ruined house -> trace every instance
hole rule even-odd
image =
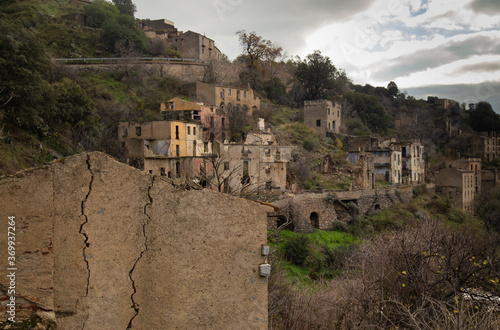
[[[215,106],[206,106],[201,103],[190,102],[179,98],[174,98],[164,103],[161,104],[161,111],[163,119],[175,119],[179,120],[186,119],[198,121],[203,125],[203,132],[202,137],[204,141],[218,141],[223,142],[230,136],[229,129],[229,124],[227,112],[222,108]]]
[[[310,100],[308,101],[304,101],[304,124],[315,130],[317,134],[323,137],[327,136],[327,133],[340,133],[341,117],[341,112],[340,105],[336,103],[334,104],[328,100]]]
[[[216,143],[213,150],[224,157],[224,166],[220,174],[225,182],[225,191],[230,192],[238,192],[251,194],[262,193],[282,194],[286,191],[287,165],[291,158],[291,152],[295,147],[276,145],[274,136],[269,133],[260,132],[248,134],[245,144],[223,143]]]
[[[116,161],[101,152],[78,155],[54,162],[47,166],[1,178],[0,193],[2,197],[1,218],[15,217],[15,270],[0,269],[0,322],[7,320],[7,301],[14,297],[16,308],[15,321],[24,321],[34,314],[54,323],[60,329],[268,329],[267,262],[261,248],[267,242],[267,212],[273,212],[272,208],[239,198],[206,190],[186,190],[174,185],[170,179],[151,175]],[[1,221],[0,249],[8,252],[8,221]],[[11,280],[6,276],[15,271],[15,292],[7,292]]]
[[[469,156],[470,157],[477,157],[481,158],[483,162],[488,162],[492,161],[497,158],[500,158],[500,137],[494,132],[483,132],[479,134],[463,134],[455,138],[456,143],[456,147],[460,154]]]
[[[353,170],[354,188],[358,188],[362,190],[369,190],[375,188],[375,168],[374,155],[361,149],[360,151],[356,152],[348,152],[348,161],[357,166]]]
[[[195,96],[198,101],[210,106],[216,106],[227,111],[231,111],[233,108],[240,107],[250,113],[260,109],[260,100],[250,88],[246,89],[230,87],[219,86],[212,84],[196,82],[196,89]]]
[[[173,22],[166,19],[160,19],[156,20],[142,20],[141,23],[142,28],[146,36],[151,39],[156,38],[161,38],[167,40],[167,42],[170,37],[174,37],[179,35],[179,33]]]
[[[183,58],[194,59],[198,59],[204,61],[220,60],[222,57],[220,50],[215,45],[214,40],[193,31],[188,31],[186,32],[182,32],[175,36],[170,36],[169,41],[173,49],[181,53]]]
[[[196,32],[191,31],[183,32],[178,30],[171,21],[164,19],[160,19],[158,20],[143,20],[141,23],[143,30],[147,37],[152,39],[159,38],[166,40],[173,50],[177,51],[181,54],[183,58],[190,59],[195,59],[203,61],[210,61],[222,59],[222,54],[215,44],[214,40],[207,37]]]
[[[436,178],[435,182],[436,186],[436,193],[444,197],[448,198],[459,208],[470,213],[474,213],[474,206],[473,204],[476,191],[475,180],[476,175],[474,171],[475,170],[451,168],[453,167],[447,167],[436,172]]]
[[[425,166],[424,149],[422,145],[418,140],[400,141],[393,139],[381,143],[377,140],[367,137],[363,137],[363,139],[352,139],[349,145],[358,145],[369,146],[370,150],[362,151],[373,155],[374,168],[375,178],[381,181],[384,181],[394,185],[407,184],[412,185],[416,185],[425,183]],[[348,153],[348,160],[352,163],[357,164],[361,148],[357,150],[350,150]]]
[[[126,161],[128,164],[150,173],[170,177],[168,178],[192,177],[200,166],[202,156],[206,153],[211,152],[211,145],[202,141],[202,128],[200,123],[196,122],[190,122],[171,120],[173,121],[156,121],[145,123],[123,122],[119,123],[119,139],[126,151]]]

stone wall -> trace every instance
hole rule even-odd
[[[187,62],[181,62],[182,58],[177,62],[146,61],[124,60],[117,60],[119,63],[89,64],[69,64],[65,66],[65,69],[77,72],[90,72],[99,74],[120,71],[144,70],[148,75],[165,76],[169,76],[175,78],[184,83],[191,83],[203,80],[205,71],[208,63]]]
[[[0,180],[1,207],[0,266],[0,322],[6,320],[6,290],[9,285],[7,274],[7,217],[16,216],[16,240],[16,321],[35,313],[53,320],[60,329],[151,329],[182,328],[267,329],[267,278],[259,276],[259,266],[266,258],[260,255],[261,245],[266,243],[267,211],[273,211],[269,207],[215,192],[177,189],[170,180],[152,176],[116,161],[101,153],[88,153],[64,159],[42,168],[32,170]]]
[[[403,203],[409,201],[413,193],[413,187],[409,186],[388,189],[380,189],[365,191],[336,191],[320,193],[310,193],[291,197],[286,201],[281,201],[278,206],[283,207],[288,204],[291,210],[295,231],[300,232],[312,232],[315,228],[323,230],[330,230],[334,229],[334,221],[340,221],[349,222],[353,217],[358,215],[362,216],[371,214],[377,210],[382,210],[396,203]]]

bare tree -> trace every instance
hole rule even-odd
[[[204,164],[198,176],[201,182],[205,181],[207,186],[214,187],[217,191],[222,192],[231,193],[229,183],[240,176],[241,170],[241,166],[239,165],[230,166],[231,164],[228,155],[226,154],[215,152],[212,153],[206,154],[202,157]]]

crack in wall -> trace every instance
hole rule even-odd
[[[90,173],[91,177],[89,184],[89,189],[85,197],[81,203],[81,215],[84,216],[85,220],[80,226],[79,233],[85,238],[83,251],[82,252],[84,261],[86,264],[88,276],[87,274],[87,280],[85,296],[83,297],[88,297],[89,292],[90,280],[90,275],[91,275],[89,263],[86,253],[86,250],[89,245],[88,244],[89,239],[88,235],[84,231],[84,227],[88,222],[88,218],[85,212],[86,203],[92,191],[94,178],[94,174],[91,167],[90,160],[90,156],[91,155],[87,154],[87,159],[86,161],[87,167]],[[85,324],[88,318],[87,314],[87,318],[84,322],[82,328],[83,329],[85,328]]]
[[[153,201],[151,194],[151,190],[154,184],[154,177],[153,177],[150,184],[148,188],[148,199],[150,199],[146,203],[144,207],[144,214],[146,217],[143,225],[144,247],[139,256],[134,263],[132,268],[129,273],[129,277],[132,284],[133,292],[131,295],[131,300],[132,304],[131,306],[134,310],[134,316],[130,320],[127,326],[127,330],[132,328],[132,323],[135,318],[139,312],[139,305],[135,301],[134,297],[137,292],[137,289],[135,285],[135,282],[132,276],[137,264],[144,254],[148,249],[147,243],[148,239],[146,233],[146,226],[149,224],[150,216],[147,212],[147,208],[152,205]]]

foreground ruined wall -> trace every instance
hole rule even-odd
[[[267,329],[267,280],[259,276],[258,267],[265,259],[260,253],[261,245],[266,243],[266,218],[268,208],[248,201],[209,191],[178,190],[168,181],[155,178],[114,160],[101,153],[90,153],[72,157],[45,167],[0,180],[0,321],[6,321],[6,289],[9,285],[7,274],[7,216],[16,216],[16,320],[20,320],[35,312],[56,322],[59,329],[184,329],[207,328],[234,329]]]

